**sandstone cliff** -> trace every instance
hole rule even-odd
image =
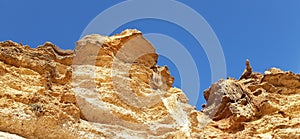
[[[203,92],[208,104],[203,105],[203,111],[198,111],[188,104],[188,100],[180,89],[172,87],[173,79],[167,67],[156,66],[158,56],[155,52],[155,48],[136,30],[126,30],[120,34],[110,37],[93,34],[85,37],[77,42],[75,50],[62,50],[53,44],[48,42],[36,48],[32,48],[10,41],[0,42],[0,126],[1,136],[13,138],[17,135],[27,138],[300,138],[300,75],[273,68],[262,74],[253,72],[249,62],[247,60],[245,72],[239,80],[233,79],[222,79]]]

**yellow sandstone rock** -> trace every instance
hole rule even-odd
[[[180,89],[172,87],[174,79],[167,68],[156,65],[158,56],[155,52],[155,48],[143,37],[141,32],[137,30],[126,30],[120,34],[109,37],[95,34],[86,36],[77,42],[75,50],[61,50],[50,42],[36,48],[32,48],[10,41],[0,42],[0,132],[0,137],[11,137],[6,132],[26,138],[153,138],[294,138],[300,138],[300,75],[273,68],[263,74],[253,72],[248,60],[246,69],[240,80],[230,79],[226,80],[222,79],[203,92],[207,102],[202,111],[197,111],[194,106],[189,105],[186,97]]]

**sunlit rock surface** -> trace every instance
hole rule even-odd
[[[32,48],[10,41],[0,42],[0,131],[18,135],[25,138],[300,138],[300,75],[274,68],[270,69],[263,74],[253,72],[248,60],[245,71],[239,80],[233,79],[222,79],[203,92],[208,104],[203,105],[203,111],[196,111],[194,106],[189,105],[186,97],[180,89],[172,87],[174,79],[167,68],[156,65],[158,57],[155,51],[155,47],[143,37],[141,32],[134,30],[126,30],[120,34],[109,37],[95,34],[86,36],[77,42],[75,50],[62,50],[53,44],[49,42],[36,48]]]

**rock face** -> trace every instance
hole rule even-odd
[[[246,63],[246,68],[244,73],[239,80],[231,79],[225,80],[221,80],[214,84],[207,90],[203,93],[207,102],[202,111],[216,122],[215,127],[232,135],[231,137],[276,138],[300,138],[300,109],[299,105],[300,95],[300,75],[282,71],[280,69],[272,68],[263,74],[253,72],[248,60]]]
[[[61,50],[56,46],[48,42],[43,45],[33,49],[11,41],[0,42],[0,131],[18,135],[27,138],[300,138],[300,75],[273,68],[262,74],[253,72],[249,62],[245,62],[247,66],[244,73],[239,80],[234,79],[220,80],[203,93],[208,104],[203,105],[203,111],[196,111],[194,107],[189,105],[186,97],[180,89],[172,87],[174,79],[167,68],[156,65],[158,56],[155,52],[155,48],[136,30],[126,30],[120,34],[110,37],[93,34],[85,37],[77,42],[75,50]],[[2,133],[0,135],[8,138],[13,135]]]

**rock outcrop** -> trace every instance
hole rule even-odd
[[[155,52],[155,48],[143,37],[141,32],[134,30],[126,30],[120,34],[109,37],[95,34],[87,36],[77,42],[75,50],[61,50],[50,42],[36,48],[32,48],[10,41],[0,42],[0,131],[18,135],[27,138],[300,138],[300,75],[274,68],[270,69],[263,74],[253,72],[248,60],[245,71],[239,80],[233,79],[222,79],[203,92],[208,104],[203,105],[203,111],[197,111],[194,106],[189,105],[186,97],[180,89],[172,87],[174,79],[167,68],[156,65],[158,56]],[[6,133],[1,133],[0,137],[14,136]]]

